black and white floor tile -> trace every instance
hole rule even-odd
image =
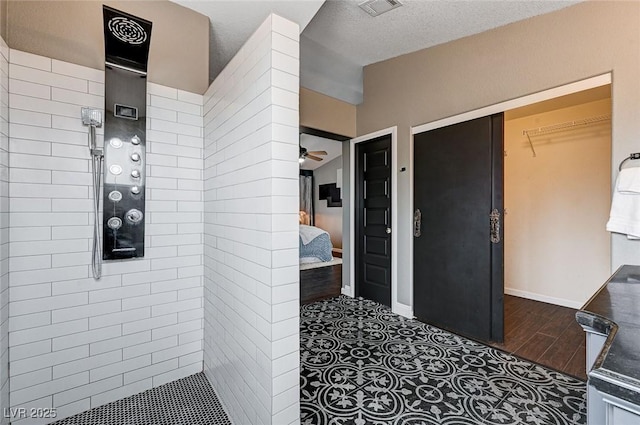
[[[52,425],[232,425],[204,373],[198,373],[114,402],[92,409],[53,423]]]
[[[586,388],[584,382],[529,362],[484,345],[419,322],[393,314],[388,308],[370,301],[341,296],[327,301],[306,305],[301,308],[301,424],[306,425],[423,425],[440,424],[565,425],[586,423]]]

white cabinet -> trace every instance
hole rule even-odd
[[[606,406],[606,417],[603,423],[607,425],[640,425],[640,406],[625,401],[604,393],[600,393]]]
[[[591,385],[587,385],[587,425],[601,425],[606,423],[606,406],[600,392]],[[605,343],[607,336],[597,332],[592,329],[588,328],[583,325],[586,335],[586,368],[587,372],[592,368]]]
[[[599,391],[591,385],[587,385],[587,425],[640,425],[640,406],[628,402],[608,394]],[[586,333],[586,370],[589,371],[593,366],[605,343],[607,336],[583,325]]]

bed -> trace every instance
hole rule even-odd
[[[332,246],[329,233],[317,227],[301,224],[299,241],[300,253],[300,304],[305,304],[340,295],[342,283],[342,258],[333,258],[332,251]]]

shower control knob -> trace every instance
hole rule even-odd
[[[132,153],[130,159],[135,162],[139,162],[141,158],[139,153]]]
[[[136,135],[131,138],[131,143],[135,145],[139,145],[141,141],[141,139]]]
[[[130,191],[133,195],[137,195],[140,194],[140,187],[138,186],[134,186],[132,187],[131,187]]]
[[[131,209],[125,213],[125,217],[126,221],[132,224],[137,224],[141,222],[143,217],[143,213],[139,210],[135,209]]]
[[[135,178],[137,178],[135,179],[140,178],[140,174],[141,175],[139,170],[132,170],[131,173],[131,177]]]

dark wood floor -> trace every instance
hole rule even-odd
[[[585,359],[586,353],[584,332],[575,319],[576,310],[569,308],[512,296],[505,295],[504,311],[505,329],[505,338],[503,343],[488,343],[490,345],[521,357],[576,377],[586,381]]]

